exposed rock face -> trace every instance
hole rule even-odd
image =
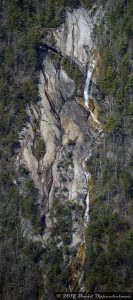
[[[101,19],[102,14],[101,10],[94,9],[90,11],[87,11],[87,10],[83,8],[78,8],[80,9],[76,9],[71,12],[67,11],[66,16],[66,21],[61,27],[57,29],[55,33],[56,45],[57,49],[59,49],[64,56],[76,62],[82,70],[86,70],[87,66],[87,64],[90,65],[92,61],[96,47],[95,43],[94,30],[95,25],[99,23]]]
[[[56,66],[51,58],[51,50],[49,50],[45,56],[42,69],[40,72],[39,84],[38,88],[41,99],[36,105],[32,103],[27,107],[27,113],[29,120],[23,129],[20,134],[20,139],[21,147],[18,159],[20,164],[24,164],[29,171],[40,195],[39,201],[41,217],[45,217],[42,233],[40,238],[43,239],[44,245],[51,235],[52,229],[58,221],[55,215],[55,207],[59,201],[63,207],[69,207],[71,211],[71,232],[69,232],[69,238],[68,247],[78,250],[84,241],[84,227],[86,215],[86,198],[88,194],[88,182],[85,167],[85,162],[88,156],[91,155],[91,150],[97,135],[88,123],[88,118],[90,118],[90,113],[88,109],[78,103],[75,98],[76,84],[65,72],[60,66]],[[91,66],[94,56],[95,44],[93,32],[95,24],[101,19],[101,11],[95,10],[89,12],[82,8],[66,13],[66,22],[54,33],[56,41],[57,50],[61,52],[63,56],[67,57],[71,61],[75,61],[78,65],[80,69],[84,72]],[[34,152],[37,134],[39,134],[45,143],[46,147],[45,153],[39,161]],[[60,233],[57,244],[65,243]]]

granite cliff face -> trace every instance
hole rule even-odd
[[[103,12],[99,9],[95,8],[93,10],[89,11],[83,8],[78,8],[80,9],[75,10],[72,12],[67,11],[66,16],[66,20],[64,24],[58,29],[54,32],[54,36],[56,41],[56,47],[62,54],[64,56],[69,58],[69,60],[75,61],[78,65],[80,69],[85,71],[88,64],[88,69],[91,64],[94,54],[94,50],[96,50],[96,48],[94,30],[95,25],[99,23],[101,19],[102,13]]]
[[[6,1],[2,0],[0,4],[0,124],[0,260],[0,300],[53,300],[57,299],[56,292],[70,299],[68,292],[84,291],[92,295],[115,292],[132,292],[133,286],[133,154],[133,124],[132,120],[133,114],[133,0],[38,0]]]
[[[97,63],[96,38],[94,31],[95,25],[102,19],[102,11],[96,7],[89,11],[81,8],[66,12],[66,22],[53,32],[50,32],[46,38],[48,43],[42,53],[42,46],[39,50],[43,57],[39,77],[38,91],[40,96],[40,100],[37,104],[30,103],[27,108],[27,122],[20,133],[20,142],[21,146],[18,157],[18,164],[26,167],[38,191],[38,202],[42,227],[41,232],[36,235],[29,221],[22,217],[22,226],[23,234],[30,239],[36,240],[40,240],[44,248],[49,242],[50,238],[54,236],[57,247],[62,248],[64,259],[69,267],[73,280],[70,279],[70,283],[71,289],[75,289],[77,285],[81,286],[84,260],[85,238],[85,226],[88,221],[89,207],[89,187],[91,179],[91,174],[87,168],[87,163],[91,158],[91,154],[96,144],[101,141],[102,135],[97,117],[94,113],[94,109],[90,112],[91,106],[87,107],[90,97],[94,107],[95,101],[100,107],[103,100],[96,86],[96,80],[93,71]],[[76,64],[81,72],[83,80],[83,85],[80,89],[73,77],[71,79],[63,68],[62,59],[66,58],[69,64]],[[38,139],[42,141],[45,145],[45,152],[38,158],[35,150]],[[76,254],[79,262],[79,270],[74,269],[73,264],[73,254],[66,254],[63,248],[66,244],[76,258]],[[54,38],[54,42],[51,44],[51,34]],[[64,225],[64,228],[57,228]]]

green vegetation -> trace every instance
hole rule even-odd
[[[92,1],[90,0],[81,0],[80,2],[82,6],[83,6],[88,9],[91,9],[92,5]]]
[[[72,63],[71,65],[70,63],[67,59],[63,58],[61,62],[61,65],[63,69],[71,79],[75,81],[78,87],[79,86],[81,89],[83,86],[83,82],[84,78],[82,73],[79,69],[77,65],[76,67],[76,64]]]
[[[71,146],[75,146],[76,142],[76,137],[74,140],[70,139],[68,141],[68,145]]]
[[[132,193],[133,184],[133,180],[131,174],[128,172],[124,170],[121,176],[121,185],[125,192],[130,193]]]
[[[117,213],[110,214],[110,209],[107,210],[105,203],[102,203],[102,201],[95,201],[91,216],[91,223],[86,233],[86,241],[88,246],[89,256],[87,251],[86,262],[86,274],[89,268],[89,273],[87,276],[87,289],[92,292],[113,292],[130,291],[132,284],[132,260],[131,258],[133,253],[132,249],[133,245],[133,233],[132,229],[128,229],[127,224],[121,219]]]
[[[42,299],[44,293],[42,271],[40,264],[40,258],[36,259],[37,255],[34,251],[34,243],[30,249],[30,253],[26,249],[27,242],[23,239],[21,230],[20,213],[22,210],[25,217],[31,220],[34,229],[36,233],[40,232],[40,214],[39,209],[36,203],[38,198],[37,193],[32,183],[28,182],[28,187],[24,185],[23,196],[19,194],[19,181],[15,184],[16,178],[19,179],[14,166],[13,156],[18,146],[18,133],[26,120],[25,108],[28,102],[33,101],[37,102],[39,99],[37,87],[38,55],[38,47],[42,36],[44,36],[45,28],[50,27],[56,27],[61,21],[58,12],[57,6],[53,5],[53,1],[34,0],[36,1],[26,0],[18,1],[9,0],[0,2],[0,16],[1,20],[0,29],[0,100],[0,189],[1,191],[0,204],[1,224],[0,229],[1,247],[0,254],[1,267],[0,280],[0,298],[8,300],[11,299],[18,300],[33,299],[31,300]],[[45,147],[40,141],[36,147],[37,157],[41,157]],[[24,179],[28,175],[27,171],[23,168],[19,177]],[[50,12],[50,2],[54,8],[53,12]],[[37,249],[38,254],[41,250]]]
[[[34,155],[36,156],[37,160],[40,160],[45,155],[46,151],[46,146],[43,140],[40,138],[41,139],[37,139],[34,151]]]
[[[34,232],[36,233],[40,233],[41,229],[40,218],[40,208],[38,203],[37,205],[37,200],[39,196],[38,194],[38,190],[35,187],[33,182],[27,177],[29,176],[25,176],[23,180],[25,180],[24,193],[25,197],[24,195],[23,198],[21,202],[21,209],[22,217],[25,217],[26,220],[30,220],[33,227]]]
[[[109,111],[109,118],[105,122],[105,131],[110,132],[111,134],[115,132],[117,136],[119,133],[128,135],[129,128],[132,128],[131,119],[129,115],[132,115],[132,109],[131,92],[133,87],[132,72],[132,43],[131,36],[129,32],[132,31],[133,24],[132,15],[132,5],[130,0],[129,0],[126,6],[123,1],[117,1],[117,3],[113,2],[112,6],[107,5],[109,9],[106,14],[106,21],[108,26],[106,39],[104,38],[101,45],[102,49],[101,56],[102,61],[101,64],[101,69],[99,81],[99,85],[103,93],[110,96],[114,97],[115,101],[111,108],[111,114]],[[128,132],[126,127],[124,128],[126,121],[128,125]],[[110,44],[108,47],[108,40],[110,40]],[[117,42],[115,41],[117,36]]]
[[[65,159],[60,161],[57,167],[59,173],[61,171],[59,170],[63,168],[66,172],[70,167],[73,167],[73,152],[71,151],[72,152],[68,152],[66,155]],[[75,144],[71,142],[70,141],[70,145],[68,141],[69,146],[73,146],[73,148]]]
[[[42,263],[44,264],[46,277],[46,287],[44,292],[45,298],[45,299],[49,299],[54,300],[56,299],[56,296],[55,296],[57,292],[64,292],[68,290],[68,275],[67,262],[64,262],[63,255],[63,248],[61,247],[57,247],[57,243],[53,238],[52,240],[48,242],[46,247],[45,254],[42,258]]]
[[[38,80],[37,75],[39,68],[38,47],[48,28],[55,28],[62,23],[62,7],[77,7],[81,4],[90,8],[93,1],[87,0],[75,1],[59,0],[54,1],[30,0],[8,0],[0,2],[0,16],[1,20],[0,29],[0,155],[0,188],[1,192],[0,203],[0,237],[1,241],[0,258],[1,265],[0,282],[0,300],[23,300],[27,299],[32,300],[54,299],[56,291],[68,291],[68,280],[67,257],[64,261],[64,253],[66,257],[70,252],[72,218],[70,206],[67,202],[61,203],[58,196],[53,207],[53,216],[58,222],[54,223],[52,238],[47,244],[46,249],[42,249],[40,243],[28,243],[22,236],[20,217],[21,212],[25,218],[30,220],[35,233],[40,233],[40,212],[37,204],[38,194],[32,182],[26,169],[22,168],[17,172],[14,165],[15,150],[19,148],[18,133],[26,121],[25,107],[31,100],[37,102],[39,99],[37,87]],[[132,254],[133,232],[131,228],[133,207],[132,200],[132,171],[131,173],[132,161],[130,139],[133,132],[132,122],[133,110],[132,92],[133,86],[132,61],[133,11],[133,1],[115,0],[108,0],[108,9],[106,14],[107,30],[103,36],[104,23],[100,28],[95,28],[101,33],[100,38],[102,67],[100,75],[99,84],[101,90],[109,100],[104,118],[105,136],[104,146],[98,146],[97,153],[94,151],[90,166],[95,182],[95,200],[90,209],[90,223],[86,232],[86,282],[88,291],[132,291]],[[81,87],[83,83],[83,76],[76,66],[69,64],[67,60],[62,59],[62,67],[75,82]],[[45,153],[45,143],[39,138],[35,147],[36,159],[41,159]],[[73,163],[71,152],[69,158],[59,166],[68,169]],[[42,273],[45,269],[46,282],[45,293]],[[57,246],[57,239],[60,235],[63,245]],[[107,1],[99,0],[98,5]],[[73,141],[69,141],[70,146],[74,145]]]
[[[119,117],[114,115],[113,116],[109,116],[104,126],[104,128],[105,132],[112,133],[117,132],[120,128],[121,130],[122,123],[121,125],[121,120],[117,118]]]
[[[56,219],[56,221],[52,231],[53,237],[55,237],[55,235],[58,239],[60,237],[64,244],[65,245],[69,245],[71,242],[72,236],[71,228],[72,230],[72,221],[71,208],[67,202],[68,201],[64,201],[67,203],[64,203],[55,197],[51,213],[52,217]]]
[[[23,200],[19,194],[18,188],[13,183],[13,181],[16,176],[10,161],[10,165],[9,162],[7,167],[4,162],[4,170],[0,169],[0,182],[1,196],[0,203],[1,225],[0,232],[1,246],[0,257],[1,265],[0,280],[1,284],[0,293],[0,299],[14,299],[18,300],[33,299],[37,299],[37,295],[39,295],[43,289],[43,282],[40,270],[39,271],[38,265],[34,260],[36,255],[33,251],[30,255],[24,252],[27,241],[25,242],[22,236],[20,224],[20,219],[19,215],[20,207],[20,201]],[[8,281],[7,278],[7,273],[8,275]]]
[[[94,179],[94,200],[90,207],[90,221],[86,233],[86,241],[87,245],[86,254],[86,286],[88,291],[95,292],[132,292],[133,280],[133,271],[132,259],[133,251],[132,249],[133,245],[132,217],[132,196],[133,192],[132,188],[133,184],[132,167],[131,137],[133,132],[132,119],[132,89],[133,85],[132,78],[132,49],[133,43],[131,35],[133,28],[133,21],[132,17],[133,11],[133,2],[130,0],[126,2],[119,0],[116,1],[108,1],[108,9],[105,14],[106,17],[107,29],[103,36],[103,31],[104,25],[96,29],[101,33],[102,38],[99,42],[101,54],[101,60],[99,65],[100,71],[99,86],[101,90],[105,95],[106,107],[103,117],[105,136],[104,145],[100,145],[95,149],[91,158],[91,162],[88,162],[88,168]]]
[[[41,259],[44,264],[46,280],[45,283],[45,293],[46,299],[56,299],[54,295],[58,292],[64,292],[68,290],[69,280],[69,273],[68,266],[70,251],[70,247],[72,236],[72,231],[71,233],[72,225],[72,218],[71,207],[68,201],[64,199],[64,201],[57,196],[58,193],[62,197],[60,189],[56,186],[54,189],[54,196],[53,203],[52,207],[50,211],[50,216],[53,226],[52,225],[51,237],[48,241],[46,247],[45,252]]]

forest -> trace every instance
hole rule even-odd
[[[95,32],[98,36],[99,51],[101,55],[101,61],[99,62],[100,74],[98,81],[99,88],[105,97],[110,96],[113,100],[108,108],[107,106],[101,116],[105,135],[104,145],[97,147],[88,166],[91,171],[94,182],[94,200],[90,207],[90,221],[86,229],[86,243],[85,278],[86,290],[92,292],[96,291],[103,292],[132,292],[133,286],[133,267],[132,263],[133,249],[133,233],[132,224],[133,202],[133,157],[131,153],[127,156],[132,137],[133,129],[132,117],[133,113],[133,0],[88,0],[67,0],[47,0],[1,0],[0,5],[0,123],[0,238],[0,299],[5,300],[33,300],[54,299],[56,292],[67,290],[69,284],[67,266],[61,265],[62,254],[51,239],[46,249],[42,250],[40,242],[28,243],[22,235],[19,214],[20,209],[32,221],[36,232],[40,231],[40,224],[38,209],[34,204],[38,193],[26,169],[19,169],[19,176],[25,175],[27,179],[26,196],[20,195],[15,180],[18,175],[14,162],[14,157],[20,146],[19,141],[19,131],[27,120],[26,105],[32,100],[35,104],[40,100],[38,92],[38,74],[40,69],[39,58],[39,47],[48,29],[56,29],[64,20],[64,12],[68,9],[72,10],[81,6],[89,10],[95,4],[105,9],[106,31],[103,32],[104,24],[96,26]],[[72,220],[69,207],[62,206],[58,198],[55,202],[55,213],[60,225],[53,229],[52,236],[60,234],[66,245],[66,251],[71,238],[71,226]],[[63,64],[70,77],[74,78],[81,87],[84,79],[80,71],[72,68],[64,58]],[[38,138],[35,154],[39,159],[45,152],[45,144]],[[48,293],[44,294],[43,271],[45,267],[47,276],[46,287]],[[110,150],[113,154],[112,162],[108,157]]]

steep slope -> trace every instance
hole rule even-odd
[[[22,210],[22,228],[24,236],[32,240],[37,240],[42,242],[43,247],[47,249],[49,245],[55,244],[57,249],[61,251],[67,274],[67,278],[66,288],[70,291],[70,285],[72,289],[80,287],[83,270],[85,247],[85,226],[88,220],[89,202],[89,196],[88,189],[91,176],[86,169],[86,165],[87,159],[91,157],[91,153],[96,141],[99,137],[99,131],[95,132],[89,124],[91,116],[88,108],[85,108],[84,101],[83,86],[77,87],[76,80],[69,78],[63,67],[64,63],[64,56],[68,59],[67,65],[77,63],[84,74],[88,68],[89,78],[84,84],[87,98],[91,76],[93,71],[92,64],[96,47],[96,42],[93,36],[93,29],[95,25],[103,17],[99,9],[88,13],[85,9],[81,8],[68,13],[66,17],[66,22],[56,31],[52,32],[55,39],[54,45],[50,45],[51,37],[47,37],[49,47],[45,45],[44,51],[45,53],[41,66],[38,89],[40,94],[41,101],[36,104],[30,103],[27,108],[28,121],[20,133],[21,141],[20,139],[21,146],[18,157],[18,163],[26,167],[30,173],[33,181],[40,195],[37,200],[40,213],[41,225],[41,236],[39,230],[36,237],[33,235],[34,229],[31,228],[34,224],[34,218],[29,224],[29,219],[25,218]],[[41,153],[39,158],[36,151],[37,145],[42,141],[45,146],[45,151]],[[79,255],[80,250],[81,252],[78,261],[80,267],[78,273],[76,269],[73,265],[73,258]],[[92,92],[98,92],[93,82]],[[66,47],[62,48],[65,43],[71,48],[70,50]],[[23,185],[26,178],[20,179]],[[73,25],[75,29],[75,37],[72,29]],[[22,194],[23,189],[20,184],[20,189]],[[68,44],[68,38],[72,42]],[[74,64],[73,69],[78,68]],[[80,74],[81,78],[85,75]],[[97,58],[95,56],[95,65]],[[87,38],[89,32],[89,40]],[[59,40],[61,41],[59,48]],[[80,42],[76,38],[78,37]]]
[[[57,292],[85,291],[94,292],[132,292],[132,243],[133,239],[132,222],[132,115],[133,111],[132,104],[132,35],[133,31],[132,20],[133,6],[131,0],[125,1],[64,1],[44,1],[38,0],[34,4],[29,1],[24,1],[20,4],[13,1],[1,4],[2,17],[1,56],[2,71],[1,76],[1,124],[0,128],[1,140],[0,150],[1,219],[1,283],[0,294],[2,299],[44,299],[55,300]]]

